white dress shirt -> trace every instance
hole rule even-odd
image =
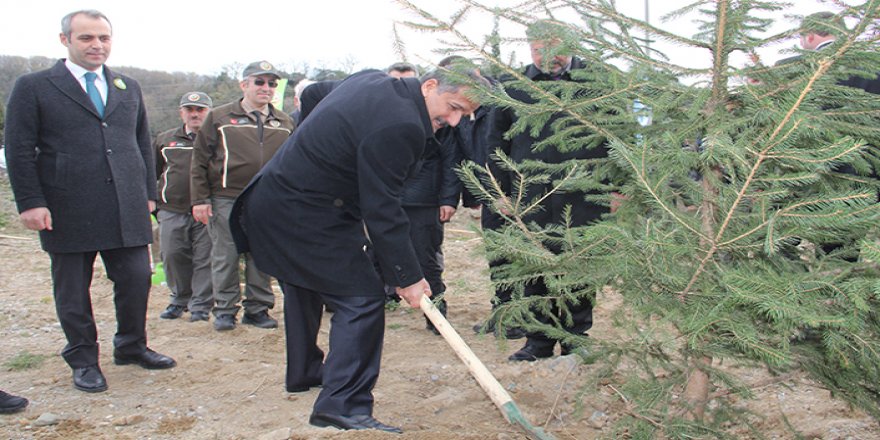
[[[64,64],[74,77],[79,83],[84,91],[86,91],[86,85],[85,74],[90,71],[74,63],[67,59]],[[103,103],[106,105],[107,99],[108,87],[104,72],[103,66],[94,72],[97,76],[95,83],[97,89],[102,98]]]

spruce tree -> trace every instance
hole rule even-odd
[[[777,65],[736,66],[730,58],[785,40],[802,32],[800,21],[792,21],[789,31],[767,36],[772,20],[763,18],[790,5],[783,2],[748,0],[696,1],[670,16],[692,18],[700,24],[694,35],[672,32],[617,12],[614,0],[525,1],[510,9],[491,7],[469,0],[449,19],[433,16],[426,7],[398,0],[421,16],[411,26],[456,37],[449,51],[482,59],[510,78],[503,86],[527,91],[539,101],[528,106],[510,98],[503,88],[481,91],[485,105],[513,107],[521,118],[511,133],[538,132],[552,114],[565,114],[555,125],[555,135],[534,148],[570,149],[611,147],[610,158],[551,165],[537,162],[516,162],[496,151],[492,159],[517,176],[512,196],[504,196],[489,169],[466,163],[460,172],[468,187],[507,220],[504,230],[483,232],[487,257],[511,261],[498,271],[499,283],[521,289],[524,284],[543,275],[554,295],[544,298],[522,298],[496,311],[503,324],[537,329],[590,349],[586,360],[600,362],[599,374],[622,383],[618,390],[631,407],[618,421],[611,436],[688,438],[726,435],[732,423],[746,423],[747,416],[731,404],[730,396],[750,397],[749,384],[720,366],[764,366],[772,372],[804,371],[839,396],[880,419],[880,331],[878,312],[880,246],[876,232],[878,212],[877,148],[880,143],[880,99],[842,82],[850,78],[875,78],[880,70],[876,23],[880,0],[872,0],[849,6],[834,1],[835,21],[818,23],[837,37],[835,43],[819,51],[796,51],[799,57]],[[586,60],[590,68],[572,73],[574,81],[535,83],[522,76],[520,66],[509,66],[484,39],[461,32],[459,25],[475,12],[490,13],[504,21],[526,25],[538,19],[557,19],[568,28],[556,36],[565,42],[558,49]],[[529,185],[551,182],[555,191],[588,190],[590,199],[612,204],[612,191],[625,195],[618,210],[601,221],[581,228],[562,224],[542,228],[525,220],[539,198],[525,198]],[[612,318],[620,336],[577,338],[534,320],[534,315],[571,299],[600,302],[609,291],[623,299]],[[656,49],[662,39],[709,61],[709,69],[695,69],[676,65]],[[519,39],[518,35],[499,39],[502,44]]]

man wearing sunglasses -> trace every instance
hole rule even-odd
[[[287,114],[274,108],[271,103],[281,74],[266,60],[250,63],[244,70],[240,84],[243,94],[242,99],[214,108],[206,117],[194,144],[191,174],[191,191],[192,213],[195,220],[207,225],[212,244],[211,260],[214,303],[214,329],[220,331],[235,329],[241,294],[239,279],[239,254],[232,239],[228,223],[229,215],[234,200],[258,171],[266,164],[293,131],[294,123]],[[262,328],[277,328],[277,321],[268,314],[268,309],[274,308],[274,299],[269,276],[257,269],[250,254],[245,254],[246,262],[243,323]]]

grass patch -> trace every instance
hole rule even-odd
[[[387,325],[388,329],[393,330],[398,330],[404,327],[403,324],[397,323],[392,323]]]
[[[28,370],[40,367],[47,357],[46,355],[34,354],[25,351],[18,354],[4,363],[5,368],[10,371],[21,371]]]

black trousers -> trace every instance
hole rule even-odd
[[[444,268],[444,258],[442,252],[442,245],[444,237],[444,227],[439,218],[439,207],[405,207],[404,210],[409,220],[410,226],[410,238],[425,279],[429,283],[434,300],[445,292],[446,287],[442,279],[442,275]]]
[[[90,295],[90,288],[96,256],[100,253],[109,279],[114,283],[113,290],[117,324],[117,331],[113,340],[115,351],[124,354],[139,354],[147,350],[145,329],[147,306],[151,280],[148,246],[76,253],[50,253],[54,296],[57,315],[68,342],[61,355],[72,368],[80,368],[98,364],[99,348]]]
[[[504,221],[499,215],[483,204],[481,208],[481,228],[484,230],[494,230],[499,229],[503,226]],[[506,288],[496,287],[492,306],[493,310],[499,306],[510,301],[512,297],[512,289]],[[490,269],[490,277],[494,282],[497,277],[492,269],[509,263],[504,259],[497,259],[487,262]]]
[[[572,325],[565,324],[565,320],[561,319],[565,331],[572,334],[579,335],[583,334],[592,327],[592,315],[593,305],[589,300],[585,299],[577,304],[568,303],[566,305],[572,316]],[[547,297],[549,293],[542,277],[532,283],[526,285],[524,289],[524,297],[540,296]],[[535,333],[527,333],[527,339],[529,344],[546,347],[550,347],[555,346],[557,340],[551,338],[541,332]],[[532,310],[538,321],[547,324],[553,324],[552,316],[549,316],[537,310]],[[560,318],[563,316],[555,305],[551,309],[550,313],[555,316]]]
[[[372,415],[373,403],[372,391],[378,379],[384,335],[384,299],[383,295],[363,296],[339,296],[316,291],[287,283],[280,283],[284,295],[287,360],[286,385],[290,388],[323,384],[322,389],[314,404],[314,412],[342,415]],[[322,303],[335,310],[331,320],[329,348],[325,360],[323,351],[317,346],[317,337],[322,315]]]

